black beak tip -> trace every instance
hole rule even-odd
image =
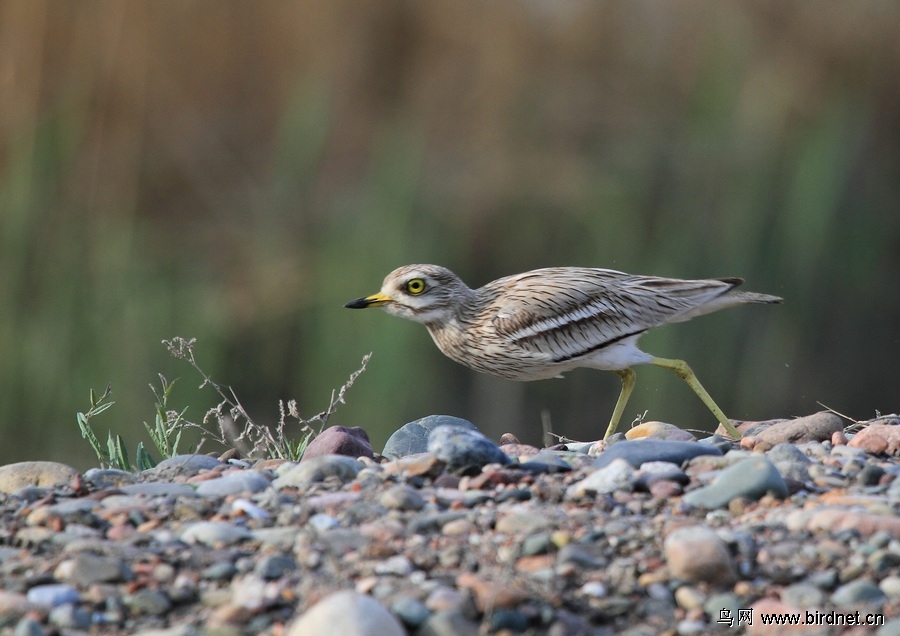
[[[346,308],[356,309],[360,309],[368,307],[369,303],[365,298],[359,298],[348,302],[343,306]]]

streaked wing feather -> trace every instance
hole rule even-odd
[[[553,354],[557,358],[570,358],[666,323],[728,291],[738,283],[740,279],[684,280],[630,275],[611,270],[576,268],[551,268],[502,279],[488,286],[501,285],[505,288],[492,322],[498,335],[527,350]]]

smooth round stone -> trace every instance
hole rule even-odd
[[[490,617],[490,633],[496,633],[502,631],[517,633],[521,633],[526,631],[528,627],[528,617],[521,612],[514,610],[501,608],[493,610]]]
[[[788,489],[782,477],[772,462],[761,456],[754,456],[742,460],[721,472],[714,480],[712,485],[690,492],[683,497],[683,501],[691,505],[713,509],[726,506],[731,500],[742,497],[756,501],[769,492],[782,499],[788,496]]]
[[[296,540],[299,529],[295,526],[276,526],[272,528],[254,528],[249,531],[253,533],[253,539],[260,542],[263,546],[271,546],[279,550],[289,550]]]
[[[378,574],[394,575],[403,577],[407,576],[413,572],[415,568],[408,558],[404,555],[396,555],[387,559],[380,563],[376,564],[375,571]]]
[[[142,471],[142,476],[152,479],[166,481],[179,477],[191,477],[203,471],[214,469],[225,464],[216,458],[207,455],[197,454],[183,454],[162,460],[155,467]]]
[[[201,482],[195,490],[198,495],[209,497],[223,497],[245,493],[255,493],[264,490],[269,486],[270,482],[262,473],[252,470],[242,470],[228,473],[219,478],[212,479]]]
[[[39,585],[29,589],[27,595],[27,600],[33,604],[49,607],[54,607],[67,603],[77,603],[80,599],[77,589],[69,585],[63,584],[49,584],[45,585]]]
[[[766,457],[775,465],[779,472],[783,477],[792,479],[803,482],[807,482],[811,480],[808,468],[811,461],[804,453],[793,444],[781,443],[766,452]]]
[[[324,532],[336,527],[339,526],[339,522],[333,517],[324,513],[318,513],[311,516],[308,521],[308,524],[320,532]]]
[[[228,561],[220,561],[210,565],[202,571],[201,575],[203,579],[211,581],[229,580],[235,576],[238,572],[236,566],[232,563]]]
[[[822,411],[809,416],[778,422],[755,434],[758,441],[753,450],[766,451],[781,443],[798,443],[831,440],[833,434],[843,430],[843,422],[839,416],[827,411]]]
[[[426,606],[420,601],[410,597],[403,597],[396,600],[391,606],[392,613],[396,615],[404,625],[414,629],[419,627],[428,619],[430,612]]]
[[[641,464],[637,478],[636,484],[646,488],[659,481],[671,481],[683,485],[687,485],[690,481],[690,477],[676,464],[669,462],[663,462],[655,461]]]
[[[896,618],[888,621],[875,632],[875,636],[900,636],[900,618]]]
[[[885,595],[894,599],[900,597],[900,576],[896,575],[890,575],[881,580],[879,584],[879,587]]]
[[[287,629],[286,636],[321,636],[325,634],[340,634],[344,636],[406,636],[406,631],[395,617],[377,601],[371,597],[351,590],[345,590],[330,594],[309,609]]]
[[[442,425],[433,429],[428,437],[427,451],[433,454],[452,468],[461,469],[471,467],[480,468],[487,464],[493,463],[506,464],[510,462],[509,457],[501,451],[498,445],[478,431],[453,425]]]
[[[518,534],[523,535],[530,534],[544,530],[551,526],[553,522],[547,516],[544,512],[538,509],[521,509],[517,508],[512,512],[506,514],[497,521],[495,527],[496,532],[506,534]]]
[[[278,490],[289,487],[300,488],[305,488],[314,483],[320,482],[333,476],[345,484],[353,480],[363,467],[362,463],[356,459],[340,455],[321,455],[300,463],[281,473],[274,481],[272,485]]]
[[[712,617],[718,618],[720,611],[723,609],[729,610],[732,617],[736,617],[738,613],[738,609],[742,607],[740,599],[732,593],[720,593],[710,595],[704,603],[704,609],[707,614]]]
[[[185,483],[173,483],[162,481],[157,482],[147,482],[134,484],[121,487],[120,489],[124,494],[128,495],[150,497],[164,497],[197,496],[194,487]]]
[[[427,636],[480,636],[479,626],[464,615],[463,610],[455,609],[434,612],[418,631],[416,635]]]
[[[867,604],[876,604],[885,602],[887,598],[884,593],[877,585],[870,581],[863,579],[858,579],[839,587],[831,596],[831,602],[840,607],[849,607]]]
[[[681,441],[692,441],[696,439],[693,434],[672,424],[658,421],[647,421],[631,428],[625,432],[626,439],[631,440],[651,438],[660,440]]]
[[[45,633],[39,622],[30,617],[23,617],[17,624],[11,636],[45,636]]]
[[[780,598],[787,605],[803,609],[821,607],[827,598],[824,592],[816,586],[809,583],[797,583],[783,588]]]
[[[247,499],[239,498],[232,502],[231,507],[232,511],[242,513],[252,519],[260,520],[261,519],[269,519],[271,516],[269,512],[260,506]]]
[[[63,604],[52,609],[49,614],[48,621],[55,626],[65,629],[87,630],[91,624],[91,617],[88,611],[73,604]]]
[[[10,494],[26,487],[54,488],[67,485],[81,473],[75,469],[62,463],[47,461],[26,461],[0,466],[0,493]]]
[[[54,571],[54,578],[70,582],[78,587],[86,587],[98,583],[115,582],[132,579],[132,573],[123,560],[115,557],[105,556],[84,552],[76,555],[70,559],[61,562]]]
[[[588,496],[599,493],[610,493],[618,491],[624,491],[628,492],[632,490],[636,479],[636,472],[627,459],[617,458],[612,462],[606,464],[601,468],[591,473],[585,478],[573,484],[567,488],[566,497],[573,498]],[[651,443],[649,442],[634,442],[638,443]],[[618,444],[625,444],[625,441]]]
[[[704,526],[687,526],[675,530],[668,535],[664,542],[664,552],[672,577],[689,582],[705,582],[718,586],[732,585],[736,578],[734,563],[727,547],[720,537],[711,529]]]
[[[224,522],[202,521],[190,524],[182,530],[180,538],[187,543],[200,544],[211,546],[222,545],[231,545],[252,538],[252,533],[247,529]]]
[[[85,480],[91,483],[98,490],[110,488],[115,488],[136,483],[137,478],[136,475],[130,472],[117,469],[105,468],[107,469],[93,468],[85,472],[83,476]]]
[[[595,460],[593,466],[598,469],[606,466],[615,460],[620,458],[629,463],[632,467],[637,468],[643,463],[661,461],[682,465],[685,461],[701,455],[722,455],[721,451],[716,446],[694,442],[645,439],[620,441],[609,447]]]
[[[589,581],[583,585],[579,590],[580,593],[593,598],[604,598],[608,593],[607,587],[602,583],[598,581]]]
[[[445,415],[431,415],[406,424],[392,434],[387,441],[382,452],[383,456],[391,459],[395,459],[406,456],[426,452],[428,448],[428,438],[431,431],[440,426],[450,425],[477,431],[477,427],[466,419]]]
[[[411,511],[420,510],[425,506],[425,502],[419,492],[409,486],[399,485],[391,487],[382,494],[379,498],[379,502],[388,509],[395,510],[406,510]]]
[[[372,458],[374,454],[367,432],[360,427],[331,426],[320,433],[311,441],[305,450],[301,461],[306,461],[316,456],[336,454],[356,458],[364,456]]]
[[[162,616],[169,612],[172,606],[171,602],[166,594],[157,590],[145,588],[125,597],[124,602],[132,614],[158,616]]]
[[[255,573],[261,578],[265,580],[277,579],[296,569],[296,563],[292,557],[279,554],[270,554],[261,558],[257,563],[254,569]]]
[[[562,472],[569,472],[573,470],[572,465],[566,460],[562,454],[552,451],[541,450],[523,462],[515,466],[515,468],[526,471],[532,474],[552,474]]]

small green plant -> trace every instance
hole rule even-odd
[[[371,353],[364,355],[360,366],[338,390],[332,392],[328,408],[310,418],[302,418],[295,400],[279,401],[279,419],[273,430],[266,426],[257,424],[250,416],[231,387],[218,384],[198,365],[194,354],[196,339],[175,338],[162,341],[173,356],[189,363],[204,379],[199,388],[210,387],[221,397],[220,404],[208,410],[200,424],[184,418],[188,407],[178,411],[167,408],[175,381],[170,382],[159,373],[160,387],[149,385],[156,399],[154,425],[144,422],[144,426],[158,453],[165,458],[177,456],[183,432],[188,429],[197,429],[202,433],[198,447],[187,449],[195,453],[205,442],[210,441],[235,449],[246,457],[260,458],[267,457],[299,461],[311,440],[320,433],[340,404],[345,403],[346,392],[366,369]],[[109,398],[112,388],[108,385],[103,393],[98,397],[92,388],[90,395],[90,408],[85,412],[77,412],[77,420],[83,437],[88,440],[101,465],[126,470],[133,468],[122,437],[109,432],[106,446],[102,445],[91,427],[91,420],[114,404]],[[135,452],[135,469],[145,470],[156,465],[155,460],[140,441]],[[293,438],[287,434],[288,424],[293,418],[300,426],[299,437]]]
[[[109,408],[116,402],[107,401],[111,394],[111,385],[108,384],[103,393],[98,396],[92,388],[90,392],[90,408],[85,412],[78,412],[76,416],[83,437],[87,439],[94,451],[101,465],[126,470],[131,470],[129,458],[122,438],[109,432],[106,446],[102,445],[93,430],[90,421],[95,417]]]

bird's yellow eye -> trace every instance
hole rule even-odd
[[[426,287],[425,281],[421,278],[413,278],[407,282],[406,287],[407,292],[413,295],[417,295],[422,293],[425,291]]]

